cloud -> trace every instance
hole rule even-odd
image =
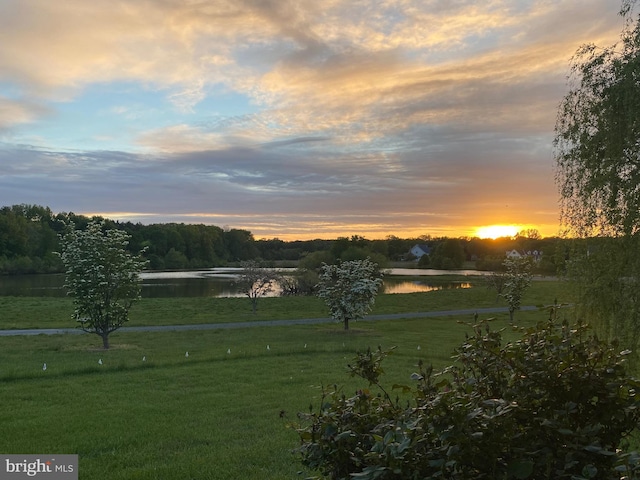
[[[31,101],[20,98],[16,99],[4,97],[0,94],[0,135],[14,125],[28,123],[38,118],[50,115],[52,111],[44,105]]]
[[[205,77],[208,84],[224,83],[224,69],[230,62],[226,45],[230,39],[228,34],[234,32],[234,26],[218,14],[217,23],[207,23],[213,15],[199,15],[196,5],[174,1],[144,1],[132,3],[118,3],[102,0],[87,2],[80,0],[68,0],[64,2],[51,2],[38,0],[5,1],[0,22],[0,57],[8,80],[22,86],[25,93],[51,99],[69,100],[88,84],[118,80],[128,80],[146,83],[150,88],[165,89],[180,107],[202,99],[201,91]]]
[[[599,0],[474,1],[348,0],[309,2],[277,0],[226,0],[187,2],[180,0],[143,0],[138,2],[10,0],[0,4],[0,134],[7,144],[0,146],[0,200],[6,203],[40,203],[62,210],[129,212],[147,220],[156,211],[173,218],[222,218],[265,230],[274,225],[289,231],[287,223],[295,221],[303,231],[332,231],[345,222],[378,231],[399,229],[399,225],[437,229],[479,222],[491,212],[507,223],[526,216],[542,224],[553,224],[556,206],[552,172],[551,141],[557,105],[563,95],[569,59],[581,43],[592,41],[606,45],[616,41],[620,25],[616,8]],[[47,144],[45,124],[76,105],[120,118],[123,124],[102,133],[91,114],[78,114],[77,124],[95,122],[94,138],[134,138],[117,152]],[[172,108],[142,103],[123,104],[122,97],[96,107],[84,98],[97,84],[107,96],[111,85],[124,83],[162,97]],[[233,92],[250,105],[237,113],[218,113],[213,100]],[[43,135],[38,147],[7,142],[34,138]]]
[[[175,0],[115,3],[104,0],[52,2],[37,0],[5,2],[0,20],[0,55],[7,80],[23,90],[23,95],[60,100],[71,100],[88,84],[131,80],[164,92],[177,109],[188,112],[206,97],[208,89],[218,85],[237,90],[264,104],[281,125],[300,124],[314,114],[318,129],[337,128],[367,121],[388,104],[396,111],[403,104],[453,91],[472,79],[482,94],[482,85],[522,78],[534,68],[546,71],[565,65],[568,56],[576,47],[576,30],[588,28],[588,34],[609,35],[610,23],[592,24],[596,8],[596,18],[611,18],[611,8],[593,0],[579,6],[572,2],[534,2],[525,7],[514,1],[456,2],[442,6],[441,2],[390,2],[374,6],[367,2],[324,1],[322,7],[311,2],[263,1],[182,2]],[[368,125],[353,134],[371,136],[380,128]],[[424,122],[424,115],[414,119]]]
[[[426,156],[420,152],[393,155],[377,153],[335,156],[320,147],[312,156],[307,151],[302,158],[296,149],[300,142],[292,141],[249,148],[237,147],[207,151],[146,155],[117,152],[57,152],[20,149],[18,159],[15,151],[0,151],[0,165],[4,166],[0,181],[0,197],[10,198],[22,191],[37,192],[38,199],[55,199],[59,209],[79,211],[72,199],[82,198],[81,207],[86,211],[130,211],[133,204],[138,212],[162,212],[166,215],[186,216],[187,212],[208,211],[245,218],[254,216],[300,218],[305,216],[326,221],[354,217],[385,224],[403,219],[407,224],[430,218],[447,218],[451,226],[455,224],[455,216],[480,218],[508,203],[515,216],[531,209],[528,193],[535,194],[550,172],[543,167],[531,167],[527,160],[532,145],[513,142],[498,145],[490,138],[468,138],[469,146],[461,136],[456,148]],[[536,210],[553,209],[547,201],[536,206]],[[322,140],[318,144],[332,148],[328,141]],[[389,168],[389,164],[402,166],[398,169]],[[303,144],[314,139],[301,139]],[[43,201],[55,209],[51,201]]]

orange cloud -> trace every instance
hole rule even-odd
[[[194,205],[225,205],[226,215],[260,235],[273,231],[331,235],[346,224],[371,236],[399,232],[470,232],[469,224],[512,224],[553,225],[557,220],[550,145],[556,109],[562,95],[569,58],[580,44],[590,40],[606,46],[616,40],[620,23],[612,4],[598,0],[473,1],[391,0],[383,2],[331,0],[321,2],[234,0],[198,2],[147,0],[128,2],[72,0],[19,0],[0,5],[0,57],[3,73],[0,95],[0,131],[31,138],[27,125],[54,113],[61,103],[80,99],[87,86],[124,82],[162,94],[173,108],[156,110],[162,121],[147,123],[135,117],[133,106],[116,103],[110,113],[129,120],[126,136],[136,140],[121,152],[79,152],[75,143],[60,151],[23,151],[32,163],[19,167],[7,162],[1,167],[24,176],[7,178],[1,187],[20,196],[25,186],[34,185],[33,165],[47,173],[51,195],[66,195],[72,186],[107,202],[106,212],[129,211],[129,205],[114,205],[140,184],[150,189],[147,211],[157,208],[176,216],[172,205],[157,206],[170,197],[179,211],[190,212]],[[213,92],[236,92],[251,104],[252,114],[219,116],[195,113]],[[107,131],[101,138],[113,138],[123,130]],[[354,216],[336,215],[347,207]],[[246,213],[258,209],[260,219]],[[131,155],[142,148],[146,156]]]

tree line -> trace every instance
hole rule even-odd
[[[22,204],[0,207],[0,274],[55,273],[65,271],[58,253],[60,249],[60,237],[72,223],[77,230],[85,230],[92,220],[103,220],[106,227],[124,231],[130,236],[129,251],[138,252],[144,249],[149,268],[153,270],[195,269],[237,265],[242,261],[256,260],[268,265],[300,265],[316,270],[321,264],[370,258],[382,267],[390,266],[392,262],[416,260],[409,252],[415,244],[427,245],[431,251],[430,255],[422,257],[418,266],[445,269],[471,267],[486,270],[500,269],[507,251],[530,252],[545,252],[537,266],[540,272],[554,274],[563,264],[568,241],[554,237],[542,238],[534,231],[525,231],[512,238],[487,239],[473,238],[435,238],[427,235],[415,238],[401,238],[391,235],[384,239],[371,240],[357,235],[329,240],[324,239],[285,241],[277,238],[257,240],[249,230],[223,228],[214,225],[171,223],[144,225],[140,223],[120,222],[102,218],[79,215],[72,212],[53,213],[48,206]]]
[[[88,217],[71,212],[53,213],[49,207],[21,204],[0,208],[0,273],[6,274],[63,272],[64,268],[58,253],[60,249],[60,236],[72,225],[83,232],[92,220],[103,220],[107,229],[122,230],[130,236],[129,251],[136,252],[144,249],[149,268],[157,270],[212,267],[255,258],[260,255],[250,231],[239,229],[226,229],[216,226],[167,223],[147,225],[129,222],[119,222],[99,217]]]

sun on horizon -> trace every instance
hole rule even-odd
[[[492,225],[486,226],[478,227],[475,232],[475,236],[485,239],[488,238],[494,239],[504,237],[514,237],[518,232],[522,230],[522,227],[514,225]]]

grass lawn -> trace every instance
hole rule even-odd
[[[387,383],[411,383],[409,378],[420,358],[440,368],[449,363],[452,349],[463,340],[468,318],[444,317],[436,318],[353,323],[350,333],[335,324],[237,329],[193,332],[113,333],[111,350],[103,351],[98,336],[83,335],[0,337],[1,453],[78,453],[80,479],[270,479],[299,478],[300,467],[291,451],[297,444],[297,436],[286,424],[296,421],[296,413],[318,405],[321,385],[343,384],[347,395],[365,384],[349,377],[346,367],[359,349],[398,346],[386,363]],[[137,304],[131,324],[162,324],[213,321],[239,321],[272,318],[297,318],[327,316],[317,299],[261,299],[257,317],[252,316],[247,299],[170,299]],[[480,287],[464,290],[448,290],[418,294],[379,296],[375,313],[387,313],[495,306],[495,293]],[[3,326],[69,326],[70,300],[66,299],[0,298]],[[552,303],[555,297],[564,302],[563,286],[555,282],[535,282],[523,304]],[[547,317],[545,312],[519,312],[517,323],[529,324]],[[507,314],[496,315],[496,326],[507,326]],[[43,304],[53,309],[47,317]]]
[[[240,322],[247,321],[328,317],[328,311],[322,301],[315,297],[271,297],[259,299],[257,313],[252,315],[250,300],[245,298],[194,297],[190,298],[143,298],[133,306],[127,325],[134,326]],[[495,291],[486,288],[484,279],[479,277],[460,277],[474,287],[466,289],[453,289],[419,293],[378,295],[372,314],[376,314],[450,310],[458,308],[473,308],[505,306],[504,300],[497,300]],[[73,307],[71,298],[28,297],[8,297],[0,297],[0,329],[37,328],[62,328],[76,326],[71,318]],[[540,280],[532,282],[522,301],[522,305],[540,305],[551,304],[556,300],[563,302],[571,302],[567,284],[559,281]]]

